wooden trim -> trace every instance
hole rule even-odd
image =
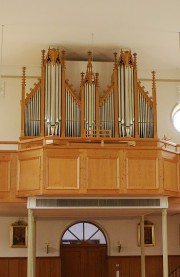
[[[22,89],[21,104],[21,136],[24,136],[24,131],[25,115],[25,95],[26,79],[26,67],[23,67],[22,72]]]
[[[40,110],[41,108],[40,113],[40,134],[41,136],[45,135],[44,124],[45,111],[44,100],[45,94],[44,96],[45,92],[44,84],[45,76],[45,52],[46,51],[42,50],[42,57],[41,74],[41,95],[40,106],[41,104]]]
[[[139,131],[138,116],[139,118],[138,114],[139,116],[138,105],[138,89],[137,74],[137,54],[134,54],[134,85],[135,101],[135,138],[138,138],[139,136]]]

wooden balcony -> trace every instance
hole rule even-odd
[[[94,196],[98,195],[105,196],[152,196],[156,195],[160,196],[164,195],[168,196],[179,197],[179,173],[180,165],[178,149],[173,150],[166,146],[160,145],[160,141],[153,139],[147,140],[96,140],[92,141],[81,139],[78,141],[50,137],[21,141],[17,150],[0,150],[0,174],[1,178],[0,187],[0,201],[21,201],[21,198],[40,195],[47,196]]]

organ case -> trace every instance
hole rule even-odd
[[[49,49],[46,56],[44,49],[42,52],[42,64],[41,77],[39,81],[30,92],[26,95],[25,89],[26,85],[26,69],[23,67],[21,113],[21,138],[31,138],[41,136],[55,136],[61,138],[84,138],[84,137],[100,139],[133,138],[157,138],[156,91],[155,72],[152,73],[152,91],[151,96],[146,92],[137,77],[137,54],[131,54],[131,51],[121,51],[119,58],[114,52],[114,66],[112,74],[111,82],[103,93],[100,91],[99,78],[99,73],[93,73],[93,66],[92,53],[88,52],[88,60],[86,73],[81,73],[80,88],[80,92],[76,92],[66,77],[65,53],[53,48]]]

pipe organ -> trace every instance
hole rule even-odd
[[[42,52],[42,75],[39,81],[27,96],[25,92],[26,83],[25,68],[23,68],[22,89],[21,114],[21,137],[53,136],[64,137],[72,137],[77,138],[81,137],[110,138],[153,138],[157,137],[156,94],[155,73],[153,71],[152,82],[152,92],[150,97],[137,78],[137,58],[136,54],[132,55],[130,51],[121,51],[119,59],[116,52],[114,55],[114,68],[112,74],[112,80],[103,94],[100,92],[99,77],[99,73],[93,73],[93,66],[92,55],[89,51],[86,73],[81,73],[80,89],[79,93],[74,90],[66,78],[65,58],[65,53],[53,48],[48,50],[46,58],[44,49]]]
[[[45,111],[44,121],[45,127],[45,135],[60,135],[61,125],[61,110],[62,88],[62,84],[61,73],[62,67],[60,57],[58,51],[54,52],[51,48],[48,52],[47,58],[44,63],[45,73],[44,89]]]
[[[135,122],[134,107],[134,75],[133,60],[130,52],[126,53],[121,53],[120,60],[117,66],[118,84],[118,124],[119,136],[126,137],[134,137],[134,127],[135,129],[134,122]]]
[[[25,117],[25,123],[24,128],[25,126],[24,133],[25,131],[25,136],[38,136],[40,133],[40,85],[41,84],[40,80],[33,90],[32,89],[29,95],[28,94],[25,100],[25,114],[24,119]]]
[[[82,116],[81,114],[82,119],[81,124],[81,135],[83,136],[85,130],[85,136],[89,136],[96,137],[97,126],[99,125],[99,112],[98,108],[99,106],[99,91],[98,78],[98,74],[94,74],[94,73],[92,69],[92,56],[90,51],[88,61],[87,70],[86,74],[82,73],[81,76],[81,110]]]

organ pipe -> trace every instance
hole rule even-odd
[[[25,97],[25,88],[26,84],[25,75],[25,68],[23,68],[22,95],[22,112],[21,135],[33,137],[42,135],[47,136],[78,137],[88,136],[89,137],[102,137],[123,138],[127,137],[152,138],[157,136],[156,101],[156,94],[155,73],[153,72],[152,96],[149,96],[137,79],[137,75],[136,54],[132,55],[130,50],[121,51],[119,58],[114,53],[114,65],[112,82],[107,88],[104,93],[100,94],[99,87],[99,73],[94,74],[93,69],[92,53],[88,52],[88,60],[86,73],[81,73],[80,95],[76,92],[65,78],[65,68],[64,55],[57,49],[48,49],[47,55],[45,58],[45,51],[42,51],[42,76],[38,84]]]

